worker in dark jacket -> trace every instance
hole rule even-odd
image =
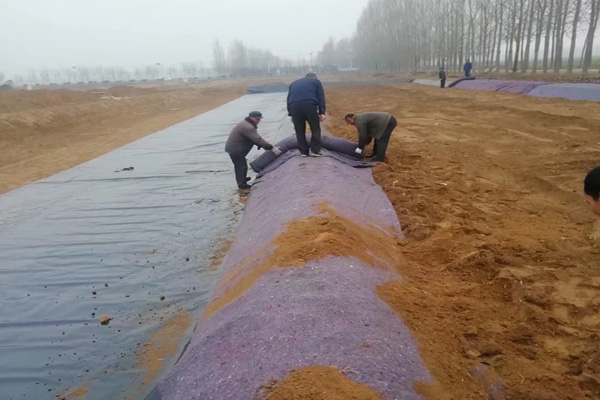
[[[470,77],[471,75],[472,68],[473,68],[472,64],[468,58],[464,66],[464,68],[465,77]]]
[[[360,155],[363,153],[365,147],[374,139],[373,155],[376,155],[377,160],[383,162],[392,132],[395,128],[397,124],[396,118],[391,114],[384,112],[365,112],[367,113],[356,114],[352,113],[346,114],[345,119],[347,123],[356,127],[358,132],[358,146],[355,152]]]
[[[446,73],[443,66],[442,68],[441,66],[439,73],[440,84],[441,88],[445,88],[446,80]]]
[[[321,156],[321,136],[320,121],[323,121],[326,112],[325,103],[325,98],[323,86],[314,73],[308,73],[304,78],[294,81],[289,87],[287,102],[287,107],[288,113],[292,118],[299,148],[302,156],[309,156],[309,146],[306,139],[306,123],[308,122],[311,132],[311,138],[310,151],[312,156]]]
[[[236,179],[239,189],[249,189],[250,187],[247,182],[251,179],[247,177],[248,167],[246,157],[254,145],[265,150],[279,150],[267,142],[258,134],[257,129],[258,125],[263,117],[261,112],[253,111],[246,118],[235,126],[231,132],[226,143],[225,150],[229,154],[234,165]]]

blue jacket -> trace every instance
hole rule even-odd
[[[319,114],[325,114],[326,110],[324,90],[320,81],[315,78],[308,78],[304,77],[295,81],[289,86],[287,101],[287,110],[289,115],[291,109],[295,105],[303,103],[312,103],[319,108],[318,109]]]

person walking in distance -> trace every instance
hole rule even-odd
[[[314,73],[308,73],[305,77],[294,81],[289,87],[287,102],[288,115],[291,116],[297,139],[299,149],[302,156],[308,156],[310,151],[310,155],[315,157],[322,156],[321,151],[321,133],[320,122],[324,120],[326,110],[324,90],[322,84]],[[311,132],[311,138],[310,149],[306,139],[306,123],[308,122]]]
[[[472,64],[468,58],[466,62],[464,65],[464,69],[465,77],[469,77],[471,76],[471,72],[473,67]]]
[[[251,111],[248,116],[234,127],[230,134],[226,143],[225,150],[229,155],[234,165],[236,180],[239,189],[248,189],[251,187],[247,182],[251,179],[247,177],[248,167],[246,157],[254,145],[265,150],[273,150],[277,155],[281,154],[280,150],[264,140],[257,132],[257,128],[260,122],[263,117],[261,112],[255,111]]]
[[[446,73],[443,66],[440,69],[439,73],[440,85],[441,88],[445,88],[446,80]]]

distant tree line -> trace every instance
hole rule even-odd
[[[168,64],[156,63],[138,67],[128,68],[120,66],[107,67],[103,66],[76,66],[61,68],[50,68],[32,69],[24,74],[12,74],[12,82],[18,86],[29,84],[33,85],[107,83],[121,83],[178,79],[200,79],[209,77],[252,76],[304,73],[312,68],[306,57],[297,56],[295,60],[276,56],[271,51],[249,47],[240,40],[234,40],[229,46],[227,52],[217,39],[213,44],[213,60],[212,65],[208,67],[202,62],[184,62],[177,64]],[[0,72],[0,85],[4,82],[5,75]]]
[[[227,52],[218,40],[213,43],[213,66],[218,75],[223,76],[253,76],[298,73],[308,70],[311,66],[305,57],[299,58],[295,60],[275,56],[271,51],[249,47],[240,40],[234,40],[230,45]]]
[[[549,71],[560,72],[562,68],[570,72],[579,67],[585,72],[592,66],[594,41],[600,10],[600,0],[370,0],[359,19],[352,41],[352,61],[363,68],[397,71],[432,70],[442,66],[458,71],[467,59],[471,59],[478,70],[501,71]],[[323,47],[322,58],[334,57],[336,46],[331,50],[331,40]],[[579,39],[584,46],[580,54],[574,53]]]

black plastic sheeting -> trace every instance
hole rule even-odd
[[[284,83],[277,83],[275,84],[269,84],[253,86],[248,86],[247,91],[248,94],[272,93],[288,92],[288,85]]]
[[[252,110],[260,110],[264,116],[258,130],[267,140],[275,141],[277,131],[289,136],[293,130],[285,109],[285,94],[264,94],[243,97],[224,106],[151,135],[84,164],[0,196],[0,297],[0,386],[2,399],[55,399],[58,394],[83,385],[89,390],[86,400],[143,398],[150,389],[139,384],[146,371],[137,362],[136,351],[180,307],[196,317],[205,305],[218,273],[208,271],[211,257],[218,245],[218,239],[232,234],[239,221],[242,205],[239,201],[230,159],[223,149],[229,130]],[[104,314],[114,318],[108,326],[100,326],[99,317]],[[165,361],[164,370],[168,370],[175,360]],[[189,337],[189,332],[181,342],[178,354]]]

